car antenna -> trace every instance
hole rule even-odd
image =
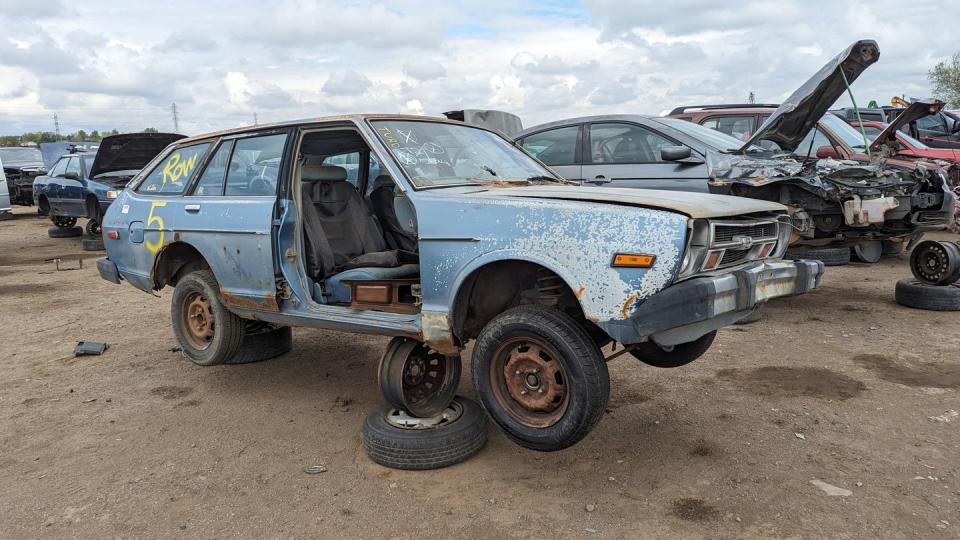
[[[862,122],[859,109],[844,71],[843,71],[842,66],[837,66],[841,74],[849,96],[852,102],[859,129],[862,137],[864,141],[864,145],[868,158],[872,160],[870,145],[870,143],[867,138]]]

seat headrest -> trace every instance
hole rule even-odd
[[[303,165],[301,177],[303,181],[307,182],[330,181],[343,181],[347,180],[348,176],[346,169],[340,166],[320,165],[308,162]]]
[[[396,186],[391,176],[387,174],[382,174],[377,176],[374,180],[372,186],[373,191],[382,187],[388,187],[392,188]]]

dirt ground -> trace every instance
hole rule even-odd
[[[611,362],[611,397],[607,415],[585,441],[566,451],[544,454],[518,448],[491,426],[489,442],[478,456],[458,466],[432,472],[395,472],[372,463],[361,448],[361,420],[379,401],[374,369],[388,339],[297,328],[293,353],[259,364],[200,368],[179,355],[169,322],[169,289],[158,298],[99,279],[92,254],[80,251],[80,239],[49,239],[46,222],[20,207],[15,220],[0,222],[0,464],[0,537],[287,537],[410,538],[428,536],[472,538],[535,537],[810,537],[959,538],[960,527],[960,314],[914,311],[893,303],[894,280],[910,275],[905,257],[830,269],[819,292],[768,304],[759,323],[722,330],[711,352],[690,366],[669,370],[647,367],[625,355]],[[77,340],[105,340],[112,346],[102,357],[72,357]],[[814,479],[852,492],[846,496],[829,496]],[[84,257],[83,269],[54,271],[53,256],[72,268]],[[311,476],[303,469],[319,463],[329,471]],[[473,398],[467,372],[460,392]]]

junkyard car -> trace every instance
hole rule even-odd
[[[941,148],[960,149],[960,116],[956,112],[946,111],[941,108],[934,112],[914,118],[908,122],[902,122],[898,129],[931,148]],[[889,123],[893,122],[907,107],[887,107],[868,109],[848,107],[830,111],[849,122],[860,121],[879,121]],[[923,102],[924,100],[914,100]]]
[[[6,178],[7,190],[13,204],[28,206],[33,203],[31,190],[34,178],[44,172],[43,160],[41,153],[37,148],[29,147],[6,147],[0,149],[0,160],[3,164],[3,171]]]
[[[2,158],[0,158],[0,220],[4,220],[12,218],[11,207],[11,203],[8,191],[7,183],[5,178],[5,174],[2,168]]]
[[[124,280],[147,292],[173,286],[171,323],[185,355],[201,366],[231,362],[248,338],[289,326],[309,326],[396,337],[381,362],[379,382],[386,398],[423,417],[448,405],[460,374],[459,352],[473,339],[473,382],[486,411],[515,442],[538,450],[557,450],[581,440],[603,414],[610,386],[601,346],[616,340],[642,361],[665,368],[686,364],[706,352],[718,329],[747,315],[757,304],[771,298],[807,292],[817,286],[824,266],[816,261],[781,262],[790,232],[789,217],[781,204],[735,197],[571,186],[495,132],[453,121],[415,116],[369,115],[335,117],[227,131],[180,140],[145,167],[107,210],[103,225],[108,257],[97,260],[101,277],[117,284]],[[338,164],[346,155],[360,164],[355,182]]]
[[[105,137],[100,143],[97,151],[68,154],[59,158],[47,174],[36,178],[33,183],[33,199],[42,214],[47,214],[56,226],[64,228],[75,226],[77,218],[89,218],[86,226],[89,237],[99,237],[102,215],[133,175],[171,143],[183,137],[182,135],[159,133],[131,133]]]

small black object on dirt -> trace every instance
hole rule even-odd
[[[91,341],[79,341],[74,352],[75,356],[94,355],[101,355],[110,347],[107,343]]]

